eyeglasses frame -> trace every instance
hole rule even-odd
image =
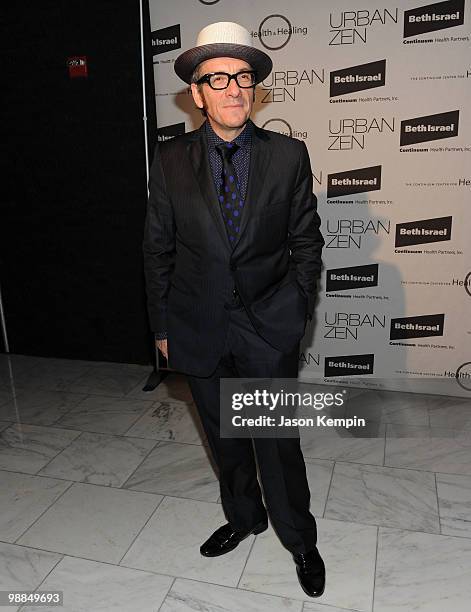
[[[233,74],[218,71],[205,74],[196,81],[196,85],[207,83],[212,90],[218,91],[222,91],[228,88],[232,79],[234,79],[239,88],[248,89],[253,88],[257,85],[255,81],[252,85],[246,86],[240,85],[237,79],[237,77],[241,74],[249,73],[253,75],[256,82],[256,73],[257,74],[255,70],[242,70],[238,72]],[[210,78],[215,75],[224,75],[228,77],[228,82],[226,86],[222,88],[216,88],[212,86],[210,82]]]

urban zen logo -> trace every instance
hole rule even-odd
[[[464,23],[464,0],[451,0],[423,6],[409,10],[404,12],[404,38],[415,36],[461,25]]]
[[[330,72],[330,97],[334,97],[369,89],[385,86],[386,61],[385,59]]]
[[[376,9],[373,11],[363,9],[359,10],[350,10],[342,11],[338,14],[330,13],[329,19],[330,31],[330,37],[329,46],[348,45],[353,45],[358,42],[367,44],[367,30],[371,27],[378,25],[385,25],[388,23],[398,23],[398,8],[390,10],[386,9]]]
[[[367,143],[368,137],[373,134],[395,133],[395,118],[375,117],[368,118],[362,117],[349,118],[329,119],[328,125],[329,141],[328,150],[355,150],[360,149],[365,150]]]
[[[171,26],[151,32],[152,55],[155,56],[170,51],[181,48],[181,41],[180,24]]]
[[[336,340],[358,340],[360,334],[364,328],[368,328],[373,329],[378,327],[385,328],[386,324],[386,315],[373,313],[341,312],[324,312],[324,338]]]
[[[185,122],[179,123],[161,127],[157,129],[157,138],[158,142],[163,142],[171,139],[178,135],[185,134]]]
[[[324,373],[324,377],[353,376],[373,374],[374,366],[374,354],[363,354],[359,355],[352,355],[325,357]]]
[[[326,292],[337,291],[342,291],[361,288],[378,286],[378,263],[358,266],[346,267],[328,270],[326,273]]]
[[[330,174],[328,176],[327,195],[327,199],[373,191],[381,189],[381,172],[382,166],[376,166],[363,168]]]
[[[400,138],[400,146],[405,146],[424,142],[437,140],[454,137],[458,135],[459,116],[459,110],[419,117],[401,121]]]
[[[444,330],[444,314],[437,314],[433,315],[424,315],[412,317],[396,318],[391,320],[390,335],[390,340],[418,338],[436,336],[443,336]]]
[[[447,241],[451,240],[452,216],[443,217],[396,224],[395,247],[401,247],[436,242]]]
[[[371,219],[367,220],[361,219],[349,218],[339,219],[327,219],[327,230],[324,236],[326,239],[325,248],[354,248],[361,249],[363,245],[363,238],[369,239],[373,236],[378,236],[383,233],[390,234],[390,229],[391,221],[386,219]]]
[[[262,86],[257,89],[259,94],[263,94],[257,98],[260,103],[270,103],[279,102],[296,101],[296,97],[297,89],[301,87],[312,86],[325,82],[325,68],[317,69],[311,68],[291,69],[277,70],[273,69],[269,76],[262,82]]]
[[[308,31],[307,26],[293,26],[290,22],[287,17],[279,14],[273,14],[264,18],[256,31],[252,30],[251,35],[254,38],[258,38],[262,46],[271,51],[276,51],[285,47],[290,42],[292,35],[299,35],[306,36]]]

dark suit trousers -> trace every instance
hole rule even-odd
[[[283,353],[269,345],[255,330],[245,310],[236,297],[230,309],[230,320],[223,354],[214,373],[208,377],[188,376],[188,380],[219,474],[222,506],[228,521],[234,529],[247,530],[267,519],[267,510],[271,522],[283,545],[293,553],[305,553],[314,548],[317,542],[316,521],[309,509],[310,495],[304,460],[298,438],[220,438],[219,395],[219,378],[241,377],[296,378],[298,374],[298,359],[299,345],[289,354]],[[265,505],[257,476],[256,461],[258,464]]]

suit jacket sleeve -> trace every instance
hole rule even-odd
[[[149,189],[149,195],[146,218],[144,228],[143,251],[148,310],[151,330],[155,332],[167,332],[167,300],[171,277],[175,263],[175,223],[172,204],[167,194],[159,147],[157,143],[152,165],[150,170]]]
[[[291,253],[291,264],[296,272],[296,279],[301,289],[307,297],[307,316],[312,319],[316,294],[317,280],[320,276],[322,263],[321,256],[323,246],[325,242],[320,231],[320,218],[317,212],[317,199],[312,190],[312,174],[308,151],[305,143],[301,141],[298,174],[291,204],[288,234],[289,246]]]

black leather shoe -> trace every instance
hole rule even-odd
[[[257,534],[266,530],[268,526],[268,522],[263,522],[256,525],[255,527],[248,531],[235,531],[229,523],[226,524],[216,530],[205,543],[204,542],[200,548],[201,555],[208,557],[214,557],[222,555],[236,548],[241,541],[252,534]]]
[[[325,586],[325,565],[317,549],[317,547],[305,554],[293,554],[293,558],[295,562],[299,582],[304,592],[311,597],[318,597],[323,594]]]

